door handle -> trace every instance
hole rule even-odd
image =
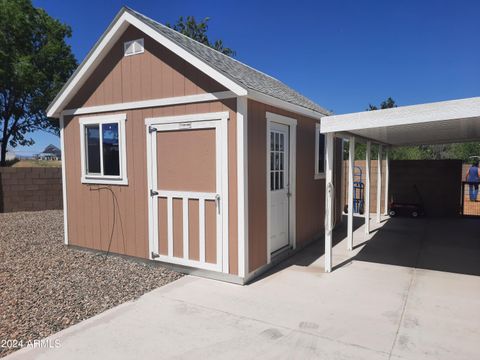
[[[215,198],[215,202],[217,207],[218,214],[220,214],[220,200],[221,198],[219,194],[216,194]]]

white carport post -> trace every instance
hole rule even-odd
[[[326,186],[325,199],[325,272],[332,272],[332,239],[334,211],[334,195],[335,191],[333,183],[333,171],[334,137],[334,133],[326,133],[325,138],[326,142],[325,147],[325,182]]]
[[[382,145],[379,144],[378,147],[377,169],[377,199],[376,204],[377,222],[380,223],[381,221],[381,196],[382,174]]]
[[[353,180],[354,182],[353,175],[354,166],[355,148],[355,137],[351,136],[349,139],[349,161],[348,165],[349,170],[348,193],[348,213],[347,236],[347,248],[349,251],[353,249],[353,189]]]
[[[365,233],[368,237],[370,233],[370,198],[371,176],[371,142],[367,140],[366,147],[366,166],[365,191],[364,203],[365,225]]]
[[[385,152],[385,160],[386,164],[385,175],[385,187],[384,192],[385,190],[384,207],[384,214],[388,214],[389,210],[389,160],[389,147],[386,147]]]

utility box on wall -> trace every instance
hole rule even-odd
[[[425,210],[426,216],[431,217],[451,217],[460,216],[462,160],[392,160],[390,163],[390,184],[389,197],[396,202],[407,203],[417,203],[422,200]],[[416,185],[419,195],[415,190]]]

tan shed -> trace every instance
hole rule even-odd
[[[128,8],[122,8],[106,31],[48,108],[48,116],[60,118],[64,189],[65,243],[172,264],[180,270],[243,284],[282,259],[323,235],[325,199],[325,144],[319,127],[321,117],[328,115],[327,111],[279,81],[178,33]],[[341,141],[336,146],[336,161],[341,162]],[[340,184],[341,173],[337,173],[333,182]],[[336,202],[340,204],[340,185]]]

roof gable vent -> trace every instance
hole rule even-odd
[[[129,56],[139,54],[144,52],[144,40],[142,37],[141,39],[131,40],[133,41],[128,41],[124,43],[124,56]]]

